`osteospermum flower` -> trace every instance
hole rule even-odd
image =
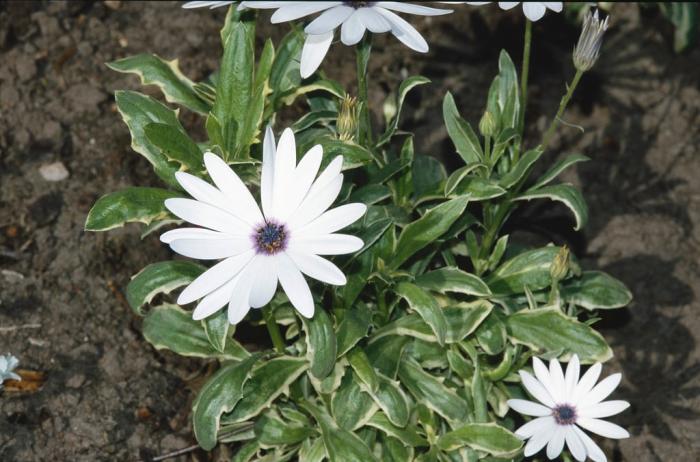
[[[201,298],[192,316],[196,320],[205,319],[228,304],[228,319],[233,324],[240,322],[250,309],[263,307],[274,297],[278,280],[293,306],[306,318],[314,314],[314,300],[303,274],[331,285],[344,285],[347,279],[338,267],[319,255],[337,255],[355,252],[364,245],[360,238],[335,232],[360,219],[366,211],[365,204],[353,203],[327,210],[338,196],[342,183],[342,156],[336,157],[316,179],[323,158],[320,144],[310,149],[297,165],[295,139],[291,128],[284,131],[276,148],[273,132],[268,128],[264,138],[261,189],[262,212],[243,182],[221,158],[210,152],[204,154],[205,166],[215,186],[195,176],[182,172],[176,172],[176,179],[194,199],[176,198],[166,200],[165,205],[175,216],[203,228],[182,228],[166,232],[160,238],[176,252],[187,257],[208,260],[223,259],[192,282],[180,295],[177,302],[185,305]]]
[[[0,355],[0,390],[2,387],[2,385],[5,380],[21,380],[20,376],[14,372],[13,372],[19,363],[19,360],[11,354],[7,354],[5,355]]]
[[[551,461],[562,452],[565,443],[571,453],[577,461],[583,461],[588,457],[597,462],[606,462],[606,456],[600,448],[581,428],[585,429],[602,436],[615,439],[627,438],[630,434],[620,426],[600,419],[620,413],[629,407],[629,403],[622,400],[602,401],[614,391],[621,379],[621,373],[613,374],[595,385],[600,375],[602,367],[600,363],[592,365],[579,380],[580,367],[578,357],[574,355],[567,367],[565,376],[558,361],[554,359],[550,361],[549,370],[539,358],[533,358],[533,366],[536,378],[524,371],[519,372],[523,384],[527,391],[542,404],[526,400],[516,399],[507,400],[509,407],[522,414],[537,417],[518,429],[516,435],[524,439],[529,439],[524,449],[524,455],[528,457],[538,452],[546,445],[546,454]]]
[[[337,27],[341,28],[340,38],[342,43],[349,46],[357,44],[368,30],[373,33],[391,32],[397,39],[413,50],[424,53],[429,49],[427,42],[415,28],[394,12],[426,16],[444,15],[452,12],[452,10],[440,9],[403,2],[380,1],[376,2],[342,1],[243,1],[240,6],[255,9],[276,9],[271,18],[271,23],[280,23],[298,19],[317,13],[322,13],[305,27],[306,38],[301,55],[300,73],[303,78],[309,77],[320,65],[329,49],[334,37],[334,32]]]
[[[522,3],[523,12],[528,19],[532,21],[537,21],[543,17],[547,9],[558,13],[562,11],[563,7],[563,2],[497,2],[500,8],[504,10],[509,10],[515,7],[519,4]],[[464,3],[476,6],[487,4],[493,2],[484,2],[468,1]]]
[[[200,0],[196,1],[189,1],[185,3],[182,7],[186,9],[200,8],[205,7],[212,9],[220,7],[229,5],[235,3],[233,0],[229,1],[217,1]]]

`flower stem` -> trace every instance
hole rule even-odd
[[[371,34],[367,33],[356,48],[357,75],[358,81],[358,97],[361,102],[359,126],[359,144],[371,150],[372,140],[372,132],[368,96],[368,66],[371,49]]]
[[[532,21],[526,19],[523,55],[521,77],[521,102],[519,122],[518,128],[522,140],[522,136],[524,131],[524,122],[526,109],[530,59],[532,35]]]
[[[272,309],[268,307],[262,308],[262,313],[265,320],[266,326],[272,342],[275,348],[279,353],[283,353],[285,349],[285,344],[279,327],[276,322]]]
[[[569,85],[566,93],[561,100],[559,106],[558,110],[554,118],[551,122],[545,134],[541,145],[543,150],[546,148],[554,132],[559,125],[563,114],[584,72],[578,69],[577,71],[570,85]]]

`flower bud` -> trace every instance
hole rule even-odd
[[[494,117],[491,112],[487,110],[484,113],[479,123],[479,130],[483,137],[491,137],[495,135],[496,129],[496,121]]]
[[[342,99],[340,111],[337,121],[337,127],[339,139],[345,141],[352,141],[355,137],[357,129],[359,116],[357,98],[347,95]]]
[[[588,12],[584,19],[582,31],[577,44],[574,48],[573,61],[576,68],[581,72],[585,72],[592,68],[599,56],[600,49],[602,42],[603,36],[608,27],[609,15],[601,22],[597,8],[594,13]]]
[[[567,246],[562,246],[557,254],[554,259],[550,267],[550,275],[553,282],[557,282],[565,278],[569,270],[570,258],[570,252]]]

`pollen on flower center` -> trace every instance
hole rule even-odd
[[[573,425],[576,421],[577,417],[576,410],[573,406],[566,404],[556,406],[552,411],[552,415],[558,425]]]
[[[268,221],[257,227],[253,237],[255,244],[256,251],[260,254],[273,255],[285,249],[287,244],[288,234],[285,228],[285,225],[276,223],[271,221]]]

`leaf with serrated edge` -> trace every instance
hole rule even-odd
[[[150,264],[143,268],[140,272],[133,276],[126,289],[127,300],[132,309],[139,315],[143,315],[142,307],[152,301],[153,297],[160,293],[167,294],[178,288],[190,283],[207,269],[203,266],[193,262],[181,260],[173,260]]]
[[[168,218],[172,216],[165,207],[164,203],[166,199],[180,197],[178,193],[158,188],[140,187],[131,187],[126,189],[102,196],[93,206],[87,216],[85,226],[85,231],[106,231],[123,226],[128,223],[137,222],[148,224],[152,222]]]

